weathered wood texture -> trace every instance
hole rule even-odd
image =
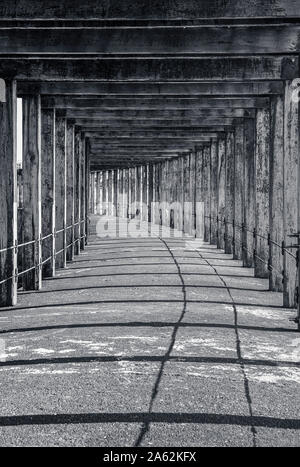
[[[56,265],[57,268],[62,268],[66,266],[66,191],[66,119],[56,116],[55,146],[55,153],[56,161],[55,166],[56,172],[55,179],[56,193],[55,197],[56,205]]]
[[[17,240],[17,167],[16,134],[17,110],[16,81],[6,82],[5,97],[5,102],[0,102],[0,164],[1,168],[0,173],[0,194],[1,198],[0,221],[0,250],[10,248],[16,244]],[[15,249],[10,249],[0,253],[0,282],[9,278],[13,278],[0,285],[0,306],[6,306],[15,305],[17,300],[17,282],[14,277],[17,269],[17,253]]]
[[[23,259],[24,271],[34,267],[34,269],[23,275],[23,286],[25,290],[37,290],[41,288],[42,284],[42,250],[41,235],[42,231],[41,208],[41,101],[40,96],[27,96],[23,98],[23,197],[24,201],[23,214],[23,240],[25,244],[34,240],[34,243],[23,247]]]
[[[256,183],[256,246],[255,273],[256,277],[266,278],[269,277],[268,264],[269,254],[268,239],[267,241],[270,225],[269,219],[270,199],[270,115],[270,111],[267,109],[257,111],[256,128],[256,162],[255,160],[256,173],[255,177]]]
[[[210,243],[217,245],[218,235],[218,227],[217,223],[218,209],[218,146],[217,142],[211,142],[210,161],[210,212],[211,220]]]
[[[284,142],[284,238],[286,245],[290,245],[296,241],[288,236],[297,232],[298,222],[297,224],[298,209],[297,201],[298,199],[297,192],[299,182],[298,177],[298,166],[299,162],[298,158],[299,148],[299,121],[298,102],[293,99],[293,87],[291,82],[287,82],[285,92],[285,112],[284,133],[285,137]],[[284,289],[284,306],[296,306],[296,291],[297,281],[296,260],[291,256],[286,254],[284,259],[285,273],[286,277]],[[294,255],[296,250],[291,251]]]
[[[255,213],[256,205],[255,180],[255,136],[256,129],[255,120],[250,119],[245,121],[244,126],[244,197],[245,203],[243,219],[245,229],[243,236],[243,242],[245,247],[243,257],[244,266],[249,267],[254,267],[254,262],[253,252],[254,250],[254,242],[253,233],[256,223],[256,217]]]
[[[230,254],[233,252],[233,246],[232,242],[233,238],[233,231],[231,223],[233,222],[235,213],[234,210],[234,167],[235,139],[234,132],[228,132],[226,136],[226,180],[225,203],[225,216],[226,220],[225,231],[225,253]]]
[[[42,247],[42,253],[43,261],[45,261],[49,258],[52,258],[43,265],[43,277],[51,277],[55,276],[55,223],[56,219],[55,212],[55,109],[48,109],[46,110],[42,110],[41,119],[41,163],[42,191],[41,195],[42,199],[42,233],[43,237],[53,234],[50,238],[44,239]]]
[[[243,255],[242,244],[243,243],[242,226],[244,218],[244,146],[244,124],[236,125],[235,136],[235,147],[234,170],[234,224],[235,222],[234,231],[234,240],[233,251],[234,259],[242,259]]]
[[[73,228],[74,220],[74,164],[75,142],[75,133],[74,124],[67,122],[66,133],[67,140],[66,143],[66,227],[67,225],[66,240],[67,247],[66,256],[66,261],[72,261],[74,257],[74,226]]]
[[[217,244],[218,248],[223,249],[225,248],[224,238],[225,230],[224,226],[225,210],[225,202],[226,180],[226,141],[225,137],[218,140],[218,180],[217,191],[218,199],[217,197],[218,207],[218,233]]]
[[[274,243],[270,243],[270,254],[272,270],[270,276],[270,290],[281,292],[283,291],[283,278],[282,274],[283,268],[283,258],[280,246],[284,237],[284,208],[283,204],[284,196],[284,109],[284,96],[277,96],[272,98],[271,103],[271,130],[270,153],[270,238]]]

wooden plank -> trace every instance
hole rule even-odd
[[[163,109],[146,109],[140,110],[122,109],[118,108],[114,109],[100,108],[101,109],[93,108],[67,108],[65,111],[65,117],[71,119],[97,119],[102,121],[118,119],[118,121],[123,120],[132,120],[136,119],[141,120],[169,119],[192,120],[198,120],[201,118],[210,119],[227,117],[228,118],[243,118],[249,117],[254,118],[255,114],[255,109],[249,109],[245,110],[241,109],[188,109]]]
[[[41,207],[41,99],[39,95],[37,96],[27,96],[23,98],[23,165],[22,169],[23,177],[23,198],[24,202],[23,211],[23,239],[24,243],[35,241],[35,243],[25,246],[23,250],[23,265],[25,270],[35,267],[35,269],[27,273],[23,277],[23,288],[26,290],[39,290],[42,286],[42,269],[41,265],[42,257],[42,249],[41,238],[42,230]]]
[[[1,198],[0,221],[0,250],[12,247],[16,245],[18,238],[17,231],[17,142],[17,87],[15,81],[7,81],[5,88],[5,102],[0,102],[0,168],[0,194]],[[17,252],[14,248],[0,253],[0,282],[8,278],[13,278],[8,281],[0,285],[0,306],[7,306],[16,305],[17,301],[17,281],[14,276],[17,271]]]
[[[42,187],[42,191],[41,195],[42,199],[42,233],[43,237],[47,236],[52,233],[51,237],[43,241],[42,250],[43,261],[44,261],[51,257],[51,260],[46,262],[43,267],[43,277],[55,277],[55,223],[56,219],[55,212],[55,109],[42,110],[41,119],[42,123],[41,144],[41,167]]]
[[[172,109],[227,109],[252,109],[265,107],[269,105],[269,98],[263,97],[257,97],[253,98],[249,97],[240,98],[240,97],[233,98],[228,96],[227,98],[202,97],[170,96],[158,96],[150,97],[132,95],[127,97],[123,96],[109,97],[104,97],[100,98],[96,97],[80,97],[72,96],[58,96],[52,97],[46,96],[42,98],[42,108],[48,108],[67,109],[71,108],[78,109],[91,108],[106,109],[131,110]]]
[[[25,28],[0,29],[1,54],[6,55],[38,56],[42,57],[50,54],[67,56],[81,55],[116,56],[121,57],[125,55],[147,57],[151,56],[160,57],[171,55],[181,56],[194,54],[198,56],[204,55],[257,54],[287,54],[300,52],[300,44],[299,40],[300,26],[296,24],[263,25],[241,25],[196,26],[172,26],[101,28],[71,28],[40,28],[36,27],[31,29]]]
[[[216,57],[194,58],[139,59],[133,58],[104,59],[88,58],[80,60],[72,59],[47,58],[37,59],[14,59],[2,58],[0,65],[0,75],[4,78],[12,78],[20,80],[34,80],[37,76],[40,80],[81,81],[87,80],[108,82],[113,81],[176,81],[201,82],[209,80],[218,81],[229,81],[252,80],[250,81],[293,79],[298,77],[299,57],[291,57],[287,55],[279,56]]]
[[[230,18],[235,17],[239,18],[274,17],[299,17],[299,5],[297,0],[278,0],[274,2],[265,2],[265,0],[251,0],[237,4],[236,0],[229,0],[225,2],[217,0],[186,0],[182,3],[175,0],[156,2],[155,7],[146,0],[141,0],[137,3],[126,0],[116,0],[112,2],[107,2],[96,0],[88,0],[83,3],[77,0],[65,0],[63,3],[57,0],[33,2],[29,0],[24,0],[20,2],[12,2],[8,0],[2,0],[0,7],[0,17],[14,19],[18,18],[23,19],[70,19],[74,20],[87,19],[148,19],[186,19],[209,18]]]
[[[18,83],[18,95],[37,93],[43,95],[55,97],[65,96],[72,97],[106,98],[135,97],[150,97],[162,98],[171,97],[175,98],[208,97],[217,97],[221,98],[228,97],[251,97],[281,94],[284,92],[284,87],[282,82],[270,80],[265,82],[251,82],[244,80],[240,82],[195,83],[185,82],[140,82],[136,81],[130,82],[112,82],[72,81],[72,88],[69,83],[62,80],[50,81],[37,81],[35,76],[34,81],[22,81]]]

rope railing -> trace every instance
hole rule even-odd
[[[15,253],[18,254],[20,249],[28,246],[33,245],[42,246],[43,242],[51,238],[55,240],[59,234],[64,233],[72,229],[74,231],[76,226],[78,227],[86,223],[86,219],[82,219],[77,222],[58,230],[55,230],[51,233],[45,236],[27,242],[19,243],[16,241],[15,245],[12,245],[6,248],[0,249],[0,258],[3,253],[15,250]],[[15,271],[15,273],[11,276],[0,281],[0,286],[8,282],[13,280],[17,281],[19,277],[21,277],[35,270],[40,268],[52,260],[53,261],[57,256],[78,243],[87,238],[87,233],[85,233],[66,245],[58,251],[54,250],[53,254],[47,258],[38,262],[31,267],[19,272],[18,267]]]

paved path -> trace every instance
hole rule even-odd
[[[13,446],[260,446],[299,446],[299,410],[300,402],[299,349],[300,337],[292,320],[296,313],[281,308],[281,295],[267,292],[267,281],[253,278],[253,270],[241,268],[240,263],[211,246],[179,239],[147,239],[101,240],[94,238],[83,254],[65,270],[60,271],[55,279],[47,280],[41,293],[21,293],[18,308],[0,311],[2,354],[5,346],[6,357],[0,362],[1,386],[0,445]]]

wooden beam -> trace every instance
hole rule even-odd
[[[89,80],[85,81],[72,80],[72,86],[61,79],[54,81],[39,81],[35,75],[35,81],[24,81],[18,82],[18,95],[37,93],[48,96],[72,96],[100,98],[110,97],[119,98],[120,96],[135,97],[139,96],[144,97],[184,97],[188,98],[192,96],[203,97],[210,96],[223,98],[225,95],[231,98],[235,96],[243,97],[264,96],[272,94],[282,94],[284,91],[284,86],[282,82],[270,80],[265,82],[249,82],[245,79],[240,82],[197,83],[181,82],[154,82],[149,83],[136,81],[128,82],[94,82]]]
[[[265,2],[265,0],[249,0],[245,3],[237,4],[235,0],[229,0],[225,2],[217,0],[186,0],[183,4],[175,0],[156,2],[155,6],[146,0],[135,2],[128,0],[116,0],[112,3],[98,0],[88,0],[83,3],[78,0],[67,0],[62,3],[58,0],[33,2],[29,0],[24,0],[20,2],[12,2],[8,0],[2,0],[0,7],[0,16],[5,18],[36,19],[70,19],[74,20],[89,19],[125,19],[181,19],[214,18],[230,18],[235,17],[239,18],[272,17],[299,17],[299,5],[297,0],[276,0],[276,2]]]
[[[5,102],[0,102],[0,168],[0,194],[1,198],[0,221],[0,250],[4,250],[0,255],[0,282],[8,278],[9,280],[0,285],[0,306],[9,306],[16,305],[17,301],[17,280],[15,277],[17,270],[17,250],[14,248],[18,241],[17,230],[17,156],[17,106],[16,81],[6,82],[5,95]]]
[[[74,164],[75,142],[75,129],[73,124],[67,122],[66,131],[66,226],[68,229],[66,233],[66,244],[67,242],[66,260],[70,262],[74,259],[75,250],[74,247],[74,227],[70,228],[74,223]]]
[[[138,121],[142,120],[165,119],[195,120],[197,121],[201,118],[205,120],[207,119],[222,118],[255,118],[255,109],[216,109],[170,109],[142,110],[118,109],[100,109],[86,108],[84,109],[68,109],[58,112],[62,115],[69,119],[73,119],[77,121],[79,119],[97,119],[103,122],[110,121],[115,119],[119,121],[123,119],[126,121],[137,119]]]
[[[223,98],[205,97],[196,97],[168,96],[140,97],[133,95],[130,97],[100,98],[94,97],[84,98],[77,96],[70,96],[42,97],[42,108],[73,109],[90,109],[95,108],[109,110],[115,109],[120,110],[153,110],[158,109],[162,110],[173,109],[177,110],[180,109],[186,110],[198,109],[204,109],[208,110],[215,109],[251,109],[267,107],[270,103],[268,98],[262,97],[256,97],[232,98],[228,96]]]
[[[103,59],[91,58],[78,60],[65,58],[15,59],[2,58],[0,64],[0,75],[4,78],[12,78],[20,80],[47,80],[81,81],[88,80],[109,82],[110,81],[144,81],[148,82],[162,80],[167,82],[172,81],[202,82],[207,80],[218,81],[230,81],[251,80],[251,81],[292,79],[297,78],[298,74],[299,61],[298,57],[291,57],[287,55],[279,56],[216,57],[194,58],[137,59],[133,58]]]
[[[169,56],[200,55],[287,54],[300,53],[300,28],[299,24],[263,25],[242,25],[194,26],[175,26],[136,27],[102,28],[83,27],[53,28],[10,28],[0,29],[1,54],[5,55],[40,56],[49,56],[50,54],[67,56],[81,55],[112,56],[123,56],[160,57]]]

